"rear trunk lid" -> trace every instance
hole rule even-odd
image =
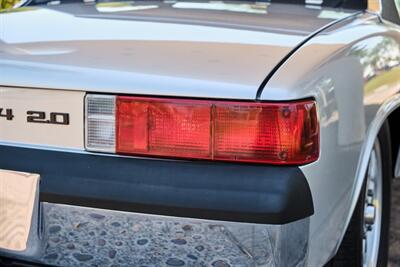
[[[258,88],[264,79],[285,56],[314,32],[338,19],[352,15],[352,11],[340,11],[326,8],[316,9],[298,5],[239,2],[232,3],[216,2],[138,2],[99,3],[87,5],[81,4],[66,4],[49,7],[32,7],[1,14],[0,56],[0,85],[39,88],[76,90],[144,95],[180,96],[191,97],[237,99],[254,99]]]

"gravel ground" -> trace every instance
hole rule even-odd
[[[396,267],[400,266],[400,180],[396,180],[393,184],[392,205],[392,212],[391,210],[392,216],[391,221],[390,238],[389,261],[389,267]]]

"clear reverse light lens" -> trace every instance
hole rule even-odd
[[[95,151],[104,152],[115,153],[115,106],[116,98],[115,96],[101,95],[86,95],[86,149],[90,151]]]

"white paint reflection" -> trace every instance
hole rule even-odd
[[[156,9],[160,7],[157,5],[133,5],[134,2],[107,2],[105,3],[99,3],[95,5],[95,7],[98,12],[105,13],[121,12],[138,11],[143,10]]]
[[[174,4],[172,8],[185,9],[195,9],[212,10],[221,11],[240,12],[245,13],[266,14],[269,3],[260,3],[250,4],[246,3],[240,4],[236,4],[225,3],[221,1],[217,1],[215,2],[206,2],[202,3],[188,2],[179,2]]]
[[[318,18],[325,19],[333,19],[337,20],[338,19],[342,19],[347,17],[352,14],[351,13],[339,11],[329,10],[322,10],[320,14],[319,13]]]

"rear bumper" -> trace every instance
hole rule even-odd
[[[1,256],[48,264],[79,266],[83,264],[105,266],[112,264],[134,266],[146,265],[155,266],[171,265],[176,266],[208,266],[226,262],[232,266],[304,266],[308,244],[309,218],[313,213],[313,203],[308,183],[299,168],[240,164],[157,160],[117,157],[102,155],[56,151],[0,145],[0,168],[41,174],[39,192],[27,250],[22,252],[0,251]]]

